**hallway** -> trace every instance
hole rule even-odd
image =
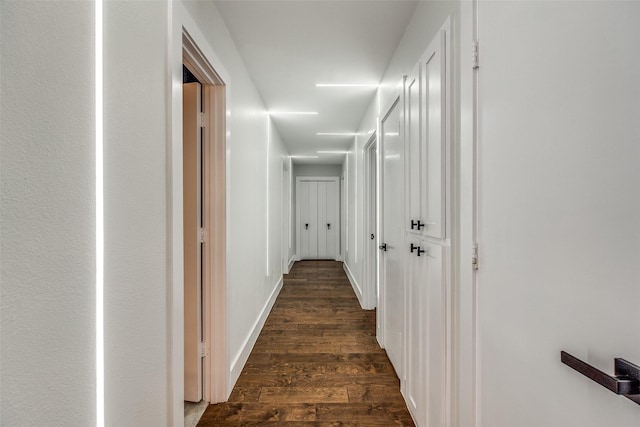
[[[302,261],[295,264],[289,275],[285,276],[284,285],[247,362],[233,390],[228,402],[209,406],[198,426],[245,425],[259,423],[288,423],[316,425],[414,425],[400,393],[398,379],[384,351],[378,346],[375,336],[375,311],[362,311],[339,261]]]

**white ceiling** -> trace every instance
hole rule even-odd
[[[375,87],[361,88],[318,88],[316,83],[336,83],[379,84],[417,4],[415,0],[300,0],[296,1],[256,0],[217,0],[216,4],[245,63],[270,113],[295,111],[318,112],[318,115],[272,115],[274,123],[292,155],[317,155],[321,158],[308,161],[314,163],[342,163],[344,155],[317,154],[317,150],[347,150],[353,140],[353,136],[316,136],[317,132],[356,132],[360,121],[375,92]]]

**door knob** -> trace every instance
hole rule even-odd
[[[614,375],[611,376],[588,364],[564,351],[561,351],[561,362],[613,392],[624,396],[640,405],[640,366],[634,364],[623,359],[619,358],[614,359]]]
[[[388,244],[384,243],[383,244],[379,246],[379,250],[380,249],[384,251],[387,251],[387,245]]]
[[[305,225],[305,229],[308,229],[309,228],[309,224],[307,222]]]
[[[331,224],[329,223],[327,223],[327,229],[331,230],[329,229],[331,229]]]

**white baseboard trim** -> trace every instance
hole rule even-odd
[[[294,254],[289,261],[288,267],[288,271],[290,271],[291,270],[293,266],[296,261],[296,255]]]
[[[357,297],[361,307],[364,307],[363,302],[363,298],[362,291],[358,283],[355,279],[347,263],[343,263],[343,268],[348,278]]]
[[[283,286],[283,277],[281,276],[273,291],[255,322],[250,333],[245,340],[240,351],[233,360],[230,371],[227,396],[230,394],[242,371],[259,335],[274,304]]]

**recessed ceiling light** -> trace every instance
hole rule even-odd
[[[347,151],[342,151],[337,150],[333,151],[317,151],[317,153],[322,154],[346,154],[349,152]]]
[[[316,115],[320,114],[318,112],[302,111],[269,111],[268,114],[271,115]]]
[[[320,133],[316,133],[316,135],[321,136],[355,136],[359,134],[352,132],[318,132]]]
[[[316,87],[343,87],[341,88],[348,87],[370,88],[376,88],[380,85],[376,84],[369,84],[347,83],[318,83],[317,82]]]

